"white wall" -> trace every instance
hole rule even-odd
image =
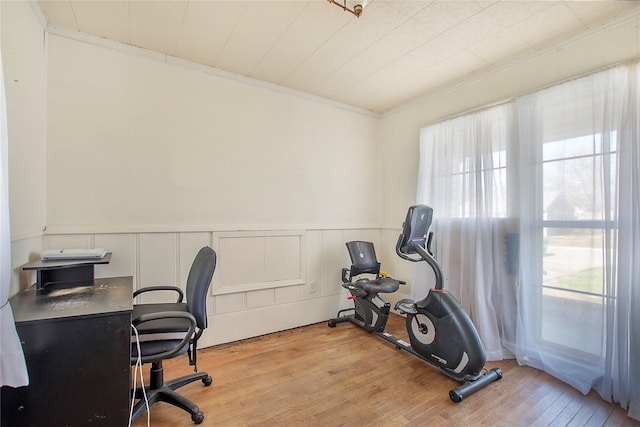
[[[14,271],[11,283],[11,294],[31,284],[33,274],[23,274],[20,266],[39,256],[42,248],[42,231],[45,226],[45,177],[46,73],[46,38],[42,22],[30,2],[4,2],[0,3],[1,17],[1,38],[3,67],[6,92],[9,145],[9,177],[11,229],[12,239],[12,264]]]
[[[377,136],[377,116],[349,111],[262,85],[221,77],[202,68],[191,68],[136,54],[135,50],[102,47],[51,34],[49,41],[47,163],[47,224],[50,231],[77,229],[153,229],[168,230],[210,227],[233,229],[275,228],[378,225],[380,221],[380,151]]]
[[[48,35],[47,135],[47,226],[43,247],[104,247],[114,253],[110,265],[97,267],[98,277],[132,275],[137,288],[155,284],[184,284],[192,260],[199,247],[210,244],[219,254],[209,305],[210,326],[201,340],[205,346],[326,320],[347,304],[340,282],[339,269],[349,264],[344,241],[362,239],[379,242],[381,218],[379,116],[274,87],[225,74],[137,49],[58,33]]]
[[[510,99],[585,73],[640,56],[640,19],[637,14],[611,25],[593,31],[589,35],[572,40],[541,52],[534,56],[503,67],[465,83],[422,96],[416,100],[384,115],[381,120],[383,170],[382,183],[383,210],[382,215],[382,246],[393,247],[408,207],[416,202],[419,150],[419,132],[421,127],[475,108]],[[397,271],[410,277],[408,262],[400,265],[396,259]],[[418,299],[424,295],[414,295]]]

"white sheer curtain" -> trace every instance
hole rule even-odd
[[[0,53],[0,384],[15,387],[28,385],[28,375],[21,345],[15,327],[13,314],[8,299],[10,290],[11,270],[11,241],[9,215],[8,174],[8,137],[6,115],[6,102],[2,62]]]
[[[445,287],[458,299],[474,321],[482,340],[489,360],[498,360],[504,358],[503,347],[501,343],[501,331],[515,323],[509,322],[503,323],[494,304],[500,304],[504,294],[503,288],[513,288],[513,278],[504,273],[504,255],[499,236],[504,236],[513,222],[507,219],[507,156],[511,155],[507,149],[514,139],[514,108],[511,102],[436,124],[422,129],[420,137],[420,173],[418,188],[418,202],[431,206],[434,210],[434,234],[435,250],[445,278]],[[427,271],[418,272],[422,277],[415,282],[422,282]],[[506,294],[513,296],[513,291]]]
[[[597,391],[603,396],[612,396],[614,401],[621,402],[624,408],[628,402],[628,415],[640,421],[640,359],[640,105],[640,62],[629,66],[628,93],[625,101],[628,108],[623,116],[625,123],[620,132],[619,159],[617,180],[618,188],[617,222],[620,231],[618,240],[616,257],[617,263],[616,269],[611,268],[610,273],[616,273],[612,280],[607,282],[607,292],[616,299],[608,301],[607,320],[608,335],[604,379]]]
[[[593,388],[606,400],[619,402],[635,418],[640,419],[640,371],[638,367],[640,352],[640,178],[638,88],[638,64],[631,64],[600,72],[523,97],[519,101],[519,128],[520,170],[530,191],[520,191],[521,223],[517,342],[517,357],[519,361],[546,371],[586,393]]]
[[[640,74],[637,61],[542,90],[509,103],[429,126],[421,130],[420,165],[417,201],[433,207],[436,254],[444,270],[449,290],[462,301],[477,327],[490,360],[515,355],[520,363],[543,369],[585,393],[594,388],[605,400],[619,402],[632,418],[640,419],[640,248]]]

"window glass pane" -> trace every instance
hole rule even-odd
[[[502,150],[494,153],[494,158],[495,166],[506,167],[506,150]]]
[[[478,210],[491,217],[506,217],[507,211],[506,189],[507,185],[506,150],[501,150],[490,153],[477,161],[473,158],[468,156],[462,161],[456,164],[455,171],[450,180],[451,189],[449,198],[451,205],[449,212],[451,217],[476,217]],[[479,194],[484,200],[475,200]]]
[[[559,228],[545,227],[544,231],[545,235],[544,242],[543,273],[544,285],[587,293],[602,295],[603,291],[603,258],[602,254],[603,242],[603,232],[599,229],[571,228]]]
[[[542,339],[598,355],[600,354],[604,303],[603,288],[602,230],[574,228],[548,228],[544,229],[545,235],[543,264]]]
[[[601,211],[600,204],[596,198],[593,183],[599,171],[594,171],[595,161],[593,157],[587,157],[544,163],[543,168],[543,198],[545,218],[549,220],[574,220],[579,218],[586,219],[601,218]]]
[[[611,190],[608,194],[614,194],[615,183],[616,155],[612,155],[571,158],[565,160],[544,162],[543,167],[543,201],[545,220],[604,220],[607,207],[603,202],[602,195],[602,185],[608,185]],[[611,210],[607,216],[612,216],[613,203],[607,208]]]
[[[601,147],[600,138],[591,135],[581,137],[547,142],[543,144],[543,161],[589,155],[601,151]]]
[[[504,167],[494,171],[494,187],[497,191],[493,191],[493,203],[492,207],[493,217],[506,217],[507,215],[507,178],[507,169]]]
[[[598,356],[602,356],[602,345],[604,308],[601,298],[587,295],[577,295],[573,293],[554,289],[544,289],[542,298],[541,335],[542,341],[568,347]]]
[[[460,174],[452,175],[450,183],[451,187],[451,198],[449,202],[449,212],[452,217],[462,217],[464,206],[458,201],[465,200],[462,193],[463,183],[463,179],[464,175]]]

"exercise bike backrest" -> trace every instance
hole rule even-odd
[[[429,228],[431,224],[433,216],[433,209],[425,205],[414,205],[409,208],[403,225],[402,234],[399,236],[396,247],[396,253],[402,258],[414,262],[426,261],[433,270],[435,275],[435,284],[434,289],[441,291],[444,287],[442,271],[433,254],[431,247],[433,232],[429,232]]]
[[[351,282],[352,278],[361,274],[371,274],[376,276],[376,279],[380,278],[380,271],[381,263],[377,261],[377,259],[373,243],[364,241],[351,241],[346,243],[352,265],[349,269],[345,268],[342,269],[342,279],[344,283]]]

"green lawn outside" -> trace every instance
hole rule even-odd
[[[601,294],[603,293],[603,267],[599,267],[581,271],[552,280],[546,283],[546,285],[571,290]]]

